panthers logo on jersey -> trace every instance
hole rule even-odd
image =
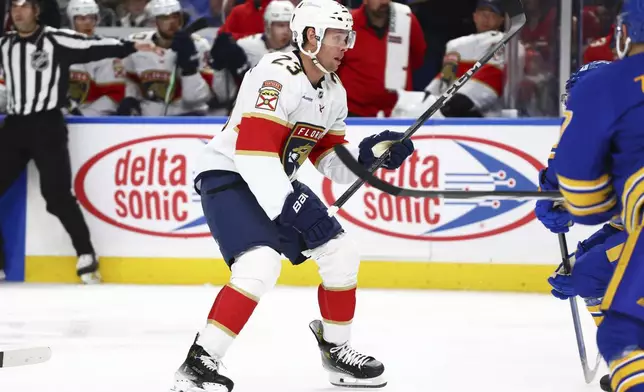
[[[292,129],[291,133],[286,142],[282,151],[281,158],[285,172],[289,177],[293,176],[304,163],[313,149],[315,145],[324,135],[324,128],[310,124],[304,123],[297,123]]]
[[[69,76],[69,80],[68,97],[72,100],[80,104],[84,103],[88,96],[90,88],[91,80],[89,73],[79,71],[75,71],[71,70]]]
[[[151,101],[164,102],[168,87],[169,87],[170,72],[163,70],[150,70],[142,73],[140,77],[141,83],[141,88],[144,98]]]

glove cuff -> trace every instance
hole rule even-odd
[[[546,190],[548,191],[553,190],[557,190],[558,188],[558,184],[554,184],[548,179],[547,172],[548,168],[544,168],[546,169],[542,169],[539,173],[539,185],[541,190]]]

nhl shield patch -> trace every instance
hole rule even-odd
[[[317,142],[324,136],[325,130],[323,127],[305,123],[296,123],[286,141],[282,154],[282,162],[285,172],[289,177],[296,173],[299,168],[306,160]]]
[[[280,92],[282,88],[282,84],[276,81],[272,80],[268,80],[263,82],[262,86],[259,90],[259,94],[256,103],[256,109],[262,109],[272,111],[276,110]]]
[[[41,72],[45,70],[49,65],[49,55],[47,51],[41,50],[36,50],[31,55],[31,65],[34,70]]]

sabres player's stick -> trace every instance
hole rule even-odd
[[[513,38],[526,23],[526,17],[524,13],[523,6],[520,0],[502,0],[501,3],[510,19],[510,26],[498,43],[491,48],[463,75],[434,102],[407,130],[403,136],[403,140],[408,139],[434,114],[446,104],[461,87],[471,79],[473,75]],[[346,202],[365,182],[364,178],[359,178],[350,187],[329,209],[329,214],[334,215]],[[388,156],[388,152],[384,152],[374,163],[369,170],[372,174],[384,163]],[[339,145],[334,148],[336,152],[343,147]]]
[[[12,350],[0,351],[0,368],[37,364],[48,361],[51,357],[51,349],[48,347],[37,347],[33,348],[17,349]]]
[[[164,115],[166,117],[171,98],[174,93],[176,83],[178,68],[176,64],[170,77],[170,81],[168,86],[164,100]],[[200,17],[190,24],[185,27],[184,31],[190,34],[196,33],[198,31],[209,27],[209,23],[207,17]]]
[[[582,328],[580,320],[576,297],[569,298],[578,350],[585,381],[588,384],[592,382],[595,377],[602,358],[600,353],[598,353],[594,367],[591,369],[589,365]],[[565,233],[559,233],[558,236],[562,260],[565,272],[569,274],[572,270],[571,264],[568,255],[568,248]]]

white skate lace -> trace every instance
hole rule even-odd
[[[204,366],[209,370],[215,372],[213,371],[218,371],[221,362],[213,358],[209,357],[205,355],[200,355],[199,359]]]
[[[343,345],[329,349],[332,354],[338,353],[338,360],[342,362],[351,366],[356,366],[360,368],[366,364],[370,359],[369,357],[360,353],[356,351],[348,345],[348,342]]]

